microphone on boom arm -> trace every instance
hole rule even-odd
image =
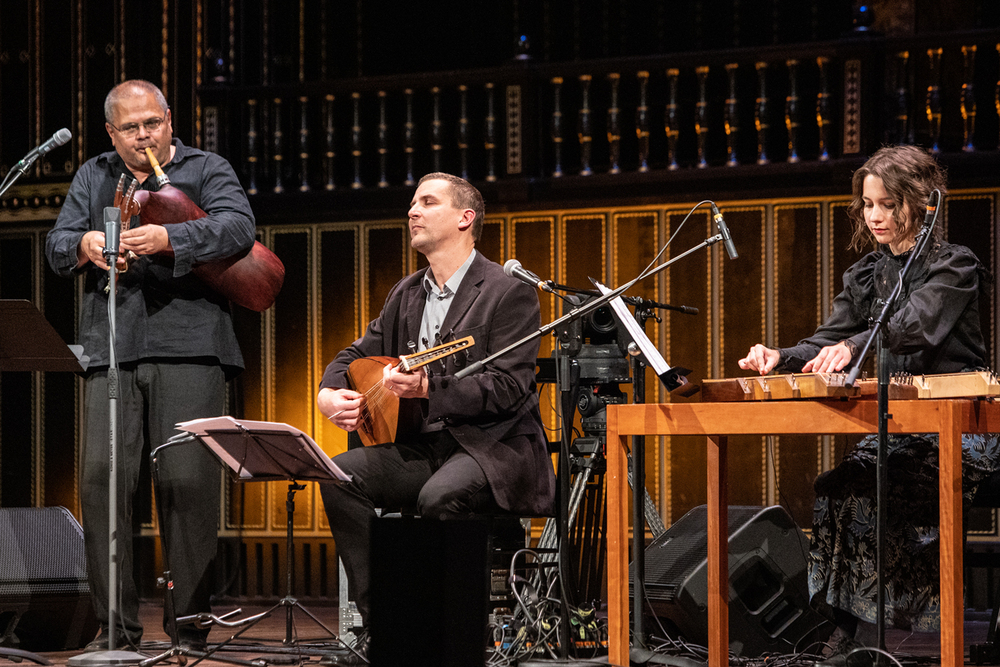
[[[66,128],[62,128],[55,133],[47,140],[32,150],[20,161],[13,168],[24,171],[38,158],[45,155],[56,147],[66,144],[72,138],[72,133]]]
[[[43,156],[55,148],[65,144],[72,138],[72,133],[66,128],[62,128],[46,141],[33,149],[23,158],[12,167],[0,184],[0,195],[4,194],[14,183],[19,177],[24,175],[39,157]]]
[[[544,281],[533,273],[523,268],[520,262],[516,259],[510,259],[505,264],[503,268],[504,272],[507,276],[515,278],[533,287],[549,293],[556,293],[549,281]]]
[[[730,231],[723,218],[716,204],[711,201],[711,206],[713,217],[722,236],[724,247],[730,259],[738,259],[738,253],[734,244]]]

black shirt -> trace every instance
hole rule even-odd
[[[891,373],[923,374],[959,372],[986,366],[986,353],[979,313],[980,280],[986,271],[972,251],[964,246],[939,243],[928,248],[926,257],[915,264],[885,328],[887,346],[889,350],[888,368]],[[909,251],[895,256],[883,246],[864,257],[846,271],[843,278],[844,288],[834,301],[832,313],[812,336],[799,342],[795,347],[781,349],[778,371],[797,372],[824,347],[848,340],[860,351],[870,335],[870,320],[877,318],[898,281],[898,276],[909,256]]]
[[[163,168],[173,186],[182,191],[209,216],[196,220],[165,225],[175,256],[142,256],[118,277],[116,356],[120,363],[144,360],[210,360],[226,367],[230,376],[244,367],[232,324],[229,303],[189,273],[194,265],[234,255],[254,245],[255,221],[248,201],[229,163],[218,155],[186,146],[174,137],[175,155]],[[76,174],[54,227],[46,237],[46,255],[52,269],[61,276],[74,276],[79,242],[85,233],[92,230],[104,231],[103,208],[114,204],[115,189],[121,174],[132,175],[118,153],[111,150],[87,161]],[[95,368],[109,365],[107,293],[108,274],[89,262],[79,270],[85,273],[85,291],[80,307],[79,341]],[[157,190],[156,178],[148,177],[138,189]]]

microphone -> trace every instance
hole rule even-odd
[[[121,226],[121,211],[118,207],[110,206],[104,208],[105,244],[103,251],[106,257],[110,256],[115,257],[119,254],[119,242]]]
[[[922,239],[930,234],[935,221],[937,217],[937,208],[940,203],[941,195],[939,190],[935,189],[930,194],[927,199],[925,218],[921,228],[918,233],[915,242],[915,246],[919,246]]]
[[[714,202],[711,202],[711,206],[713,217],[722,236],[725,249],[730,259],[734,259],[738,258],[738,253],[736,249],[730,232],[719,210]]]
[[[510,259],[505,264],[503,268],[505,274],[510,277],[513,277],[531,286],[547,292],[554,293],[554,289],[547,282],[542,280],[535,274],[523,268],[520,262],[515,259]]]
[[[72,138],[72,133],[66,128],[62,128],[43,143],[35,148],[24,157],[20,162],[15,165],[15,169],[26,170],[37,158],[45,155],[56,147],[66,144]]]

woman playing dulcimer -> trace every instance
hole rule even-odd
[[[879,149],[853,176],[853,199],[848,212],[856,225],[851,245],[859,250],[872,239],[876,248],[844,272],[844,288],[834,301],[831,314],[812,336],[789,348],[772,349],[757,343],[739,363],[740,368],[760,372],[834,372],[848,369],[869,337],[869,318],[877,317],[913,247],[932,191],[946,192],[944,171],[928,153],[911,145]],[[845,665],[847,653],[860,645],[874,645],[876,616],[875,512],[877,435],[865,437],[835,468],[817,477],[809,566],[809,591],[812,604],[831,617],[837,627],[825,665]],[[951,373],[985,368],[987,361],[979,314],[980,289],[986,289],[986,271],[971,249],[942,241],[939,225],[924,254],[914,266],[884,330],[890,373],[924,374]],[[887,584],[886,626],[934,632],[940,626],[938,572],[937,435],[889,435],[889,480],[884,578]],[[963,496],[967,506],[977,485],[1000,466],[1000,447],[996,436],[965,435],[963,439]]]

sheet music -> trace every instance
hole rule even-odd
[[[296,479],[315,479],[330,478],[343,481],[351,481],[351,476],[344,473],[308,435],[293,426],[282,423],[247,420],[237,420],[230,415],[192,420],[176,424],[176,429],[192,434],[200,440],[242,480],[259,479],[276,466],[289,473]],[[247,447],[242,434],[251,434],[260,446]],[[288,452],[289,444],[295,442],[295,452]],[[273,479],[284,479],[288,477],[272,475]]]
[[[631,315],[620,296],[609,302],[619,322],[623,324],[645,358],[648,365],[653,368],[657,375],[661,376],[671,369],[657,349],[645,334],[637,322]],[[612,291],[598,281],[590,279],[601,293],[605,295]]]

